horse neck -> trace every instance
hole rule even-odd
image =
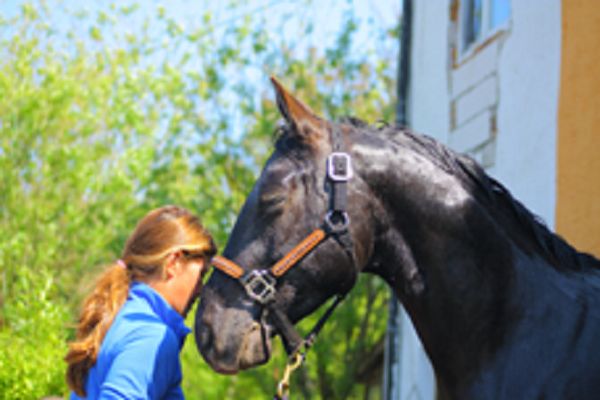
[[[573,338],[584,336],[584,340],[594,340],[600,329],[592,326],[599,318],[585,320],[588,310],[600,310],[600,274],[597,260],[561,245],[552,234],[540,228],[539,233],[563,254],[551,254],[536,244],[527,231],[536,221],[508,196],[500,198],[500,202],[490,207],[480,189],[452,173],[452,168],[442,168],[443,162],[453,161],[450,157],[439,163],[429,158],[445,152],[437,148],[429,154],[413,150],[400,141],[366,137],[357,138],[353,150],[357,175],[364,186],[368,186],[371,205],[362,210],[372,210],[373,249],[366,269],[383,277],[395,291],[411,318],[435,369],[442,393],[454,398],[486,398],[482,382],[501,385],[517,382],[514,366],[520,363],[538,371],[536,376],[543,380],[549,377],[540,370],[555,368],[553,352],[544,351],[544,346],[563,349],[563,365],[568,365],[570,355],[578,359],[587,359],[586,351],[572,352]],[[532,225],[524,229],[518,219],[505,212],[502,201],[512,204]],[[548,358],[533,359],[520,349],[533,347]],[[461,164],[468,174],[483,173],[467,165]],[[545,341],[545,332],[555,331],[558,325],[561,331]],[[562,267],[556,264],[566,260]]]
[[[455,176],[444,171],[426,157],[389,141],[377,139],[376,143],[362,143],[354,147],[358,175],[368,184],[377,204],[377,216],[373,222],[377,226],[373,254],[368,269],[382,276],[394,290],[406,308],[433,363],[438,377],[447,376],[447,381],[457,381],[457,374],[466,373],[480,363],[476,358],[487,349],[498,347],[504,334],[498,324],[508,317],[510,304],[506,303],[506,292],[510,287],[514,273],[512,260],[516,248],[498,229],[494,221]]]

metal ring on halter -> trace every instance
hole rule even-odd
[[[324,221],[326,225],[330,232],[337,233],[342,232],[346,230],[350,222],[350,218],[347,213],[348,212],[342,211],[329,211],[326,215]],[[334,217],[338,217],[338,216],[342,217],[340,221],[334,221]]]

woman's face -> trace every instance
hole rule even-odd
[[[178,260],[175,275],[173,278],[173,306],[179,313],[185,317],[198,297],[202,287],[202,281],[208,270],[204,258],[190,258],[182,257]]]

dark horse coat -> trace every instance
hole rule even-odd
[[[590,255],[578,252],[553,233],[471,159],[458,155],[434,140],[396,127],[373,128],[353,119],[336,124],[320,119],[275,82],[280,109],[287,123],[277,141],[275,149],[239,215],[223,255],[249,270],[269,267],[323,221],[329,198],[325,175],[325,160],[332,151],[331,132],[336,128],[341,134],[345,151],[351,155],[355,171],[349,186],[348,209],[355,261],[354,266],[334,240],[325,241],[278,281],[276,302],[294,322],[304,317],[334,294],[351,288],[359,271],[380,275],[395,291],[411,317],[435,370],[440,399],[600,399],[600,262]],[[196,338],[200,352],[215,370],[232,373],[268,361],[271,335],[276,334],[271,318],[259,305],[249,300],[239,283],[217,270],[205,286],[196,318]]]

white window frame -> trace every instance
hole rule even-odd
[[[511,12],[507,19],[497,26],[493,27],[491,25],[491,16],[492,2],[496,0],[482,0],[482,11],[481,32],[478,38],[468,45],[466,47],[464,41],[463,41],[465,26],[467,0],[459,0],[459,10],[457,25],[458,25],[457,40],[457,48],[458,52],[457,57],[457,62],[459,65],[461,61],[469,58],[476,52],[491,38],[502,32],[509,30],[512,17],[512,6],[511,8]]]

